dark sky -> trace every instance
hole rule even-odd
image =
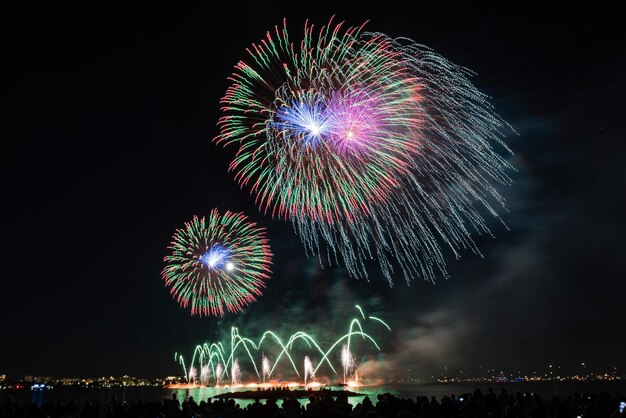
[[[46,6],[22,5],[3,6],[1,21],[4,113],[0,173],[2,184],[0,299],[0,374],[74,376],[124,374],[154,376],[177,373],[173,352],[190,353],[194,344],[226,334],[233,323],[251,335],[270,327],[286,332],[301,327],[320,334],[342,331],[358,303],[387,320],[395,331],[385,340],[383,369],[388,373],[428,374],[444,368],[478,370],[480,364],[505,370],[544,370],[550,363],[575,372],[584,361],[593,369],[626,368],[624,219],[626,200],[624,113],[626,38],[617,8],[610,5],[592,7],[570,6],[552,11],[525,2],[500,8],[421,5],[408,9],[385,2],[360,2],[358,7],[308,5],[306,10],[259,1],[252,7],[238,2],[161,9],[67,6],[52,1]],[[369,30],[410,37],[478,73],[473,82],[492,97],[497,110],[519,133],[506,140],[515,153],[515,186],[502,189],[510,211],[503,216],[511,231],[496,222],[491,225],[497,238],[478,241],[485,258],[469,254],[448,263],[452,278],[433,285],[416,281],[408,288],[400,279],[392,290],[382,278],[372,277],[371,283],[350,279],[341,268],[320,269],[315,259],[306,260],[302,246],[289,225],[257,212],[247,190],[240,190],[226,169],[233,152],[213,145],[220,100],[233,65],[244,56],[244,49],[285,18],[295,37],[307,17],[321,25],[333,14],[355,26],[370,18]],[[216,319],[191,317],[177,306],[161,283],[162,260],[173,231],[196,214],[205,215],[212,209],[244,211],[268,230],[274,253],[274,274],[263,297],[242,315]]]

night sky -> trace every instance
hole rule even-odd
[[[358,7],[310,5],[303,9],[261,1],[252,7],[238,2],[175,8],[84,8],[52,2],[48,5],[4,5],[1,13],[3,85],[2,188],[0,299],[0,374],[71,376],[121,375],[160,376],[178,373],[173,352],[191,353],[194,344],[228,334],[232,324],[252,335],[271,327],[286,333],[303,327],[324,339],[343,331],[358,304],[388,321],[395,331],[384,340],[379,373],[428,375],[444,369],[478,371],[481,365],[508,371],[545,370],[550,363],[572,373],[585,361],[591,370],[626,367],[625,251],[626,177],[623,97],[626,93],[626,39],[616,6],[569,6],[553,11],[523,3],[496,8],[420,5],[408,10],[387,2],[360,2]],[[514,151],[515,185],[501,189],[510,212],[502,214],[510,232],[497,219],[489,222],[495,237],[478,240],[484,259],[467,252],[457,262],[448,252],[450,279],[431,284],[415,280],[409,288],[400,278],[393,289],[374,271],[370,282],[349,278],[341,267],[320,268],[316,259],[308,259],[291,226],[258,212],[248,190],[240,190],[227,168],[234,149],[223,149],[210,142],[217,133],[218,104],[236,61],[245,57],[245,49],[286,17],[293,37],[299,34],[306,18],[323,25],[333,15],[354,25],[369,19],[368,30],[412,38],[477,73],[473,82],[490,96],[499,114],[515,128],[506,141]],[[240,315],[228,315],[221,319],[192,317],[178,306],[163,286],[160,274],[172,233],[195,214],[206,215],[212,209],[244,211],[268,231],[274,256],[273,274],[263,297]]]

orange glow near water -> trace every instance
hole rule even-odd
[[[303,382],[289,381],[273,381],[263,383],[251,382],[245,384],[241,383],[234,385],[229,384],[213,385],[217,388],[251,388],[249,389],[260,388],[266,389],[273,388],[302,388],[311,389],[323,387],[328,385],[332,386],[332,384],[328,384],[317,381],[308,382],[305,387]],[[211,385],[206,385],[194,383],[178,383],[176,384],[170,384],[164,387],[170,389],[193,389],[209,387]],[[375,386],[381,384],[381,381],[368,382],[364,383],[361,379],[355,378],[346,382],[346,386],[351,387]]]

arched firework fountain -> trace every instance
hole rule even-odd
[[[356,370],[356,361],[351,347],[353,337],[359,337],[377,350],[381,350],[376,340],[364,331],[363,325],[375,325],[391,332],[389,325],[379,318],[372,316],[366,316],[362,309],[356,305],[362,319],[354,318],[350,322],[347,333],[338,338],[328,348],[323,348],[314,337],[304,331],[298,331],[285,340],[280,338],[273,330],[265,331],[258,342],[244,336],[234,326],[231,330],[230,351],[226,350],[222,342],[206,343],[196,346],[191,361],[187,367],[182,355],[175,354],[175,360],[181,365],[188,384],[199,384],[208,385],[212,382],[219,387],[227,378],[233,386],[241,385],[243,376],[238,355],[248,359],[260,383],[268,384],[277,366],[282,363],[287,363],[298,379],[303,379],[305,386],[309,385],[319,369],[325,364],[336,375],[342,374],[342,383],[348,384],[351,372]],[[302,377],[293,354],[294,343],[301,342],[316,354],[307,354],[303,360],[304,368]],[[271,341],[279,345],[279,351],[275,353],[272,362],[265,352],[261,352],[261,369],[257,368],[256,357],[264,344]],[[339,358],[342,371],[338,372],[333,360]],[[197,372],[198,368],[201,372],[198,380]]]

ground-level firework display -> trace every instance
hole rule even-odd
[[[270,248],[263,229],[250,222],[244,214],[226,211],[223,215],[214,209],[207,219],[195,217],[175,233],[170,248],[173,252],[165,258],[166,265],[162,273],[166,285],[182,307],[191,309],[192,314],[205,315],[223,315],[225,310],[232,312],[240,311],[260,296],[265,280],[269,278],[271,258]]]
[[[241,185],[249,187],[261,209],[293,223],[308,252],[318,254],[322,262],[344,265],[352,277],[367,277],[367,261],[375,259],[391,285],[395,273],[407,280],[422,278],[430,281],[447,276],[442,247],[448,247],[457,258],[464,249],[479,253],[471,234],[490,234],[483,215],[497,216],[496,207],[504,205],[504,200],[492,183],[510,184],[507,171],[512,167],[499,152],[511,153],[502,140],[507,124],[494,112],[486,96],[478,91],[469,80],[471,72],[450,62],[426,47],[406,39],[393,39],[381,33],[363,32],[362,27],[346,27],[332,22],[318,29],[306,23],[302,43],[291,42],[285,25],[267,33],[266,38],[248,50],[250,56],[236,65],[230,86],[221,102],[223,111],[217,143],[238,145],[239,149],[230,167]]]
[[[174,359],[182,366],[187,382],[185,388],[212,384],[219,385],[260,387],[283,386],[297,387],[295,386],[316,387],[339,378],[342,384],[353,386],[360,385],[357,369],[357,358],[354,354],[355,340],[366,344],[368,351],[381,349],[378,343],[367,331],[369,328],[390,333],[391,329],[387,323],[375,316],[366,316],[362,309],[357,305],[360,316],[350,320],[346,333],[324,346],[310,333],[298,331],[286,338],[281,338],[278,332],[270,330],[264,332],[257,342],[241,334],[237,328],[231,328],[230,346],[227,350],[223,342],[207,343],[196,346],[190,361],[186,362],[183,356],[176,353]],[[248,376],[253,376],[243,382],[240,359],[245,359],[251,366],[251,370],[247,370]],[[273,380],[278,365],[282,367],[283,375],[286,370],[291,378],[278,381]],[[297,348],[306,350],[307,354],[299,357],[293,353]],[[321,379],[318,370],[331,375]],[[278,347],[278,351],[272,352],[265,351],[272,347]]]

